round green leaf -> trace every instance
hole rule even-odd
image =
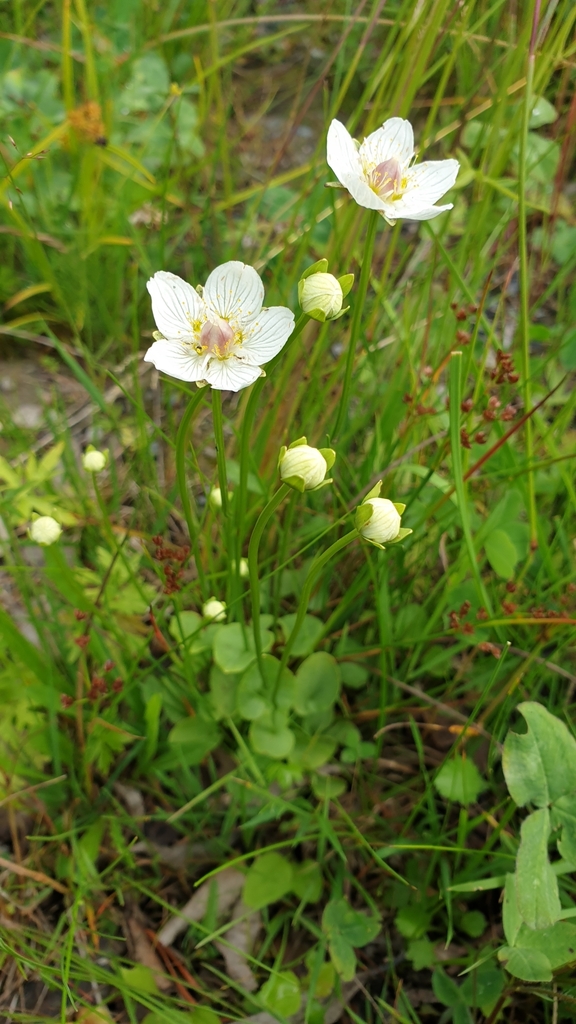
[[[496,529],[490,534],[485,543],[485,549],[488,560],[492,568],[500,577],[508,580],[513,577],[515,567],[518,561],[518,553],[515,546],[507,533],[500,529]]]
[[[299,900],[309,903],[316,903],[321,898],[323,883],[321,870],[319,864],[312,860],[308,859],[298,866],[294,868],[294,872],[292,889]]]
[[[250,626],[243,628],[240,623],[231,623],[217,627],[214,634],[213,649],[214,660],[224,673],[241,673],[256,660],[256,655],[253,632]],[[262,647],[265,652],[273,645],[274,637],[270,631],[261,629]]]
[[[340,670],[338,664],[333,656],[325,652],[316,652],[308,657],[300,666],[296,674],[294,707],[299,714],[308,715],[329,709],[335,702],[339,694],[341,679]]]
[[[300,983],[296,975],[291,970],[272,974],[262,987],[259,994],[264,1005],[269,1009],[285,1017],[290,1017],[299,1010],[301,1001],[301,990]]]
[[[306,615],[298,632],[291,654],[295,657],[303,657],[312,653],[322,634],[325,626],[321,620],[310,615]],[[294,613],[281,617],[279,620],[285,642],[291,634],[296,618],[296,614]]]
[[[476,801],[480,793],[486,788],[486,784],[473,761],[463,756],[457,756],[453,759],[445,762],[440,769],[434,781],[435,786],[442,797],[447,800],[460,803],[465,806]]]
[[[498,957],[505,965],[508,971],[515,977],[528,982],[543,982],[552,980],[552,971],[550,961],[544,953],[533,949],[502,947],[498,952]]]
[[[168,736],[169,742],[182,745],[185,749],[185,755],[187,762],[191,765],[200,764],[207,754],[220,743],[220,732],[216,725],[196,717],[190,717],[181,720],[173,727]]]
[[[250,728],[249,737],[252,748],[257,753],[280,760],[289,756],[294,746],[295,740],[293,732],[284,724],[278,723],[279,716],[277,712],[275,716],[267,714],[257,721],[253,721]]]
[[[285,857],[275,852],[269,852],[255,859],[247,874],[243,890],[243,902],[252,909],[258,909],[278,901],[292,889],[293,883],[293,867]]]

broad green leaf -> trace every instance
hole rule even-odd
[[[425,969],[430,969],[436,961],[435,948],[434,943],[424,936],[422,938],[411,940],[408,944],[406,951],[406,958],[412,962],[414,970],[419,971]]]
[[[259,993],[262,1002],[268,1009],[285,1017],[290,1017],[299,1010],[301,1001],[301,987],[297,976],[291,971],[285,971],[272,974],[262,987]]]
[[[552,980],[552,971],[550,962],[545,954],[537,950],[505,947],[498,949],[498,959],[504,963],[508,971],[515,977],[528,982],[543,982]]]
[[[467,974],[461,987],[462,996],[468,1006],[475,1009],[479,1008],[487,1018],[491,1013],[503,991],[506,980],[504,973],[495,966],[486,964]]]
[[[210,689],[210,703],[215,719],[219,720],[232,717],[236,710],[237,692],[239,679],[237,675],[222,672],[218,665],[213,664],[210,671],[209,681]]]
[[[514,572],[519,556],[515,546],[506,532],[502,529],[496,529],[488,537],[485,543],[485,549],[487,558],[492,568],[500,578],[509,580],[514,576]]]
[[[210,751],[217,747],[220,741],[221,735],[216,725],[208,722],[196,716],[182,719],[173,727],[168,736],[169,743],[182,744],[187,764],[196,765],[201,763]]]
[[[291,891],[293,884],[294,873],[292,864],[281,854],[274,852],[269,852],[255,859],[246,876],[243,891],[243,902],[252,909],[259,909],[277,901]]]
[[[576,924],[564,921],[557,921],[553,926],[538,930],[533,930],[523,925],[518,935],[516,944],[518,948],[535,950],[544,953],[550,962],[551,968],[555,970],[570,964],[576,963]]]
[[[367,669],[362,666],[352,662],[341,661],[340,663],[341,676],[343,685],[347,686],[353,689],[361,689],[367,684],[369,677],[369,673]]]
[[[561,838],[557,842],[559,853],[567,861],[576,865],[576,793],[559,798],[553,805],[551,811],[552,828],[557,828],[560,824],[562,828]]]
[[[137,993],[158,994],[158,989],[154,975],[150,967],[141,964],[131,968],[120,968],[120,972],[124,984],[132,990],[132,994]]]
[[[319,864],[315,861],[308,859],[294,868],[292,889],[298,899],[307,903],[317,903],[321,896],[323,885],[322,873]]]
[[[472,938],[479,938],[485,932],[487,925],[487,920],[484,914],[478,910],[471,910],[464,913],[460,921],[460,926],[464,932]]]
[[[297,657],[305,657],[313,652],[324,631],[324,623],[319,619],[310,615],[306,615],[301,626],[291,652],[292,656]],[[296,614],[292,613],[282,617],[278,620],[284,636],[285,642],[290,635],[296,619]]]
[[[375,916],[368,916],[366,913],[353,909],[345,898],[330,900],[324,910],[322,918],[322,928],[329,937],[340,933],[353,947],[362,947],[374,939],[381,929],[380,919]]]
[[[529,121],[529,128],[534,129],[553,123],[558,119],[558,114],[554,106],[543,96],[534,96],[532,102],[532,108]]]
[[[252,629],[250,625],[243,628],[242,623],[232,623],[220,626],[214,631],[213,650],[214,660],[223,672],[238,674],[244,672],[256,659],[256,654]],[[269,630],[261,629],[262,647],[265,652],[271,647],[275,637]]]
[[[347,790],[347,786],[345,780],[336,776],[316,774],[312,779],[312,789],[316,797],[323,800],[327,800],[335,799]]]
[[[328,940],[328,948],[333,965],[343,981],[350,981],[355,977],[356,971],[356,957],[352,945],[339,933],[334,933]]]
[[[480,793],[486,788],[487,784],[480,774],[474,762],[464,755],[456,755],[453,759],[446,761],[442,766],[434,779],[434,783],[439,792],[444,799],[460,803],[465,806],[476,801]]]
[[[461,987],[446,973],[442,967],[437,966],[432,975],[432,987],[437,999],[444,1005],[452,1008],[461,1007],[466,1007],[466,1002],[462,993]]]
[[[315,997],[319,999],[326,999],[332,992],[334,988],[336,977],[336,973],[332,962],[326,960],[321,966],[316,978],[316,982],[314,990]],[[311,972],[313,968],[313,964],[309,964]],[[317,952],[313,949],[314,954]]]
[[[326,652],[316,652],[308,657],[298,668],[295,679],[295,691],[294,706],[297,712],[302,715],[309,715],[329,709],[335,702],[339,694],[341,679],[339,666],[334,657]]]
[[[316,769],[328,762],[335,752],[337,744],[335,740],[328,736],[319,733],[307,738],[303,733],[298,733],[295,745],[291,755],[291,761],[300,768],[311,770]]]
[[[255,661],[243,674],[238,685],[237,708],[242,717],[248,720],[255,720],[260,718],[267,712],[271,712],[275,706],[280,711],[288,711],[293,704],[295,687],[294,675],[289,669],[284,668],[279,679],[280,661],[270,655],[264,654],[262,661],[264,680],[262,676],[259,665]]]
[[[407,939],[417,939],[422,937],[427,931],[430,925],[431,919],[431,914],[420,904],[411,904],[400,908],[395,918],[395,924],[399,932]]]
[[[251,724],[249,734],[250,743],[255,752],[266,755],[274,759],[280,760],[289,756],[293,750],[295,741],[294,734],[287,726],[287,717],[282,711],[266,712],[261,718]]]
[[[550,833],[550,814],[546,807],[534,812],[525,819],[521,828],[521,841],[517,856],[516,867],[516,888],[518,909],[525,923],[532,929],[540,929],[545,928],[557,921],[561,912],[557,878],[551,867],[548,855],[548,840]]]
[[[565,724],[536,702],[524,702],[517,707],[528,724],[528,731],[523,735],[509,730],[505,740],[502,761],[504,774],[509,791],[516,804],[523,806],[530,802],[539,807],[543,807],[576,789],[576,741]]]
[[[503,925],[504,933],[507,943],[512,947],[516,945],[516,940],[522,924],[522,919],[518,907],[516,884],[516,875],[509,872],[506,876],[503,901]]]

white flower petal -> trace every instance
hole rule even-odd
[[[400,200],[393,203],[388,203],[383,214],[386,220],[390,223],[394,223],[398,219],[404,219],[416,221],[421,221],[435,219],[440,213],[453,209],[453,204],[448,204],[441,206],[433,206],[421,208],[415,205]]]
[[[204,372],[204,377],[211,386],[216,389],[236,392],[250,385],[261,376],[260,367],[249,364],[232,355],[226,359],[211,358],[207,367]]]
[[[403,199],[415,203],[422,208],[431,206],[449,190],[455,183],[459,168],[459,162],[453,158],[439,161],[426,161],[416,165],[410,169],[407,175],[407,188]]]
[[[206,317],[204,303],[196,291],[187,282],[172,273],[159,271],[147,283],[147,288],[151,296],[153,316],[159,330],[167,339],[192,338],[192,322]]]
[[[245,336],[240,349],[241,356],[248,364],[260,366],[274,357],[284,346],[294,327],[295,320],[294,315],[287,307],[278,306],[263,309],[256,319],[251,325]]]
[[[408,164],[414,153],[414,141],[413,130],[410,122],[401,118],[396,117],[386,120],[381,127],[367,137],[360,146],[359,155],[362,160],[376,165],[392,158],[396,159],[401,166]]]
[[[367,183],[364,178],[358,177],[351,175],[343,175],[342,182],[357,203],[363,207],[384,212],[387,205],[384,200],[379,197]]]
[[[207,305],[222,318],[235,321],[239,325],[250,322],[261,312],[264,296],[264,287],[256,269],[239,261],[230,261],[216,268],[209,276],[203,291],[203,298]]]
[[[198,355],[187,345],[175,340],[161,340],[156,342],[148,349],[143,360],[153,363],[156,369],[180,380],[187,381],[195,381],[204,379],[208,358],[206,354]]]
[[[348,183],[343,179],[352,176],[362,178],[362,167],[355,142],[343,124],[335,119],[331,123],[327,136],[327,163],[334,172],[339,181],[348,188]]]

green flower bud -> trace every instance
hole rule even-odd
[[[307,439],[303,437],[290,445],[287,450],[284,446],[281,450],[278,463],[281,478],[284,483],[302,492],[306,490],[314,490],[332,481],[326,479],[326,474],[333,464],[335,459],[335,453],[330,449],[317,449],[307,445]]]
[[[326,319],[332,319],[340,313],[343,303],[343,295],[342,288],[336,277],[328,273],[316,273],[305,279],[302,283],[299,296],[300,304],[303,311],[313,316],[315,311],[319,310],[324,314]]]
[[[412,533],[412,530],[401,527],[401,516],[407,506],[399,503],[394,503],[388,499],[379,497],[382,482],[378,482],[365,498],[361,505],[357,507],[354,524],[360,535],[375,546],[382,548],[385,543],[395,543]]]

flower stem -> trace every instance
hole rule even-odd
[[[248,554],[249,573],[252,611],[252,619],[255,647],[259,668],[264,681],[260,624],[260,587],[258,565],[259,546],[265,528],[269,520],[290,490],[286,484],[282,484],[262,511],[256,523],[250,539]]]
[[[318,574],[326,563],[358,536],[357,530],[353,529],[333,543],[329,548],[315,558],[308,572],[301,595],[293,628],[287,640],[283,652],[277,680],[277,686],[283,671],[287,664],[292,649],[307,612],[312,590]]]
[[[528,156],[527,149],[529,124],[533,102],[534,55],[533,48],[537,25],[539,4],[536,4],[531,44],[527,64],[519,158],[518,185],[518,236],[520,291],[520,331],[524,409],[531,409],[530,352],[530,329],[529,296],[530,288],[527,241],[526,181]],[[528,509],[531,549],[535,550],[537,546],[537,519],[535,493],[534,471],[528,468],[527,475]],[[526,461],[530,467],[533,461],[533,422],[530,417],[525,424]]]
[[[219,484],[221,492],[222,506],[222,511],[225,518],[228,518],[230,510],[228,495],[228,488],[224,437],[223,426],[222,403],[221,392],[216,389],[212,389],[212,406],[213,422],[217,455],[217,461]]]
[[[202,390],[192,395],[179,425],[176,440],[176,470],[178,487],[182,506],[189,534],[192,552],[193,552],[202,596],[206,598],[205,578],[198,545],[199,525],[191,504],[186,478],[186,452],[189,441],[189,429],[195,413],[203,399]]]
[[[376,211],[370,211],[358,288],[354,303],[353,314],[349,345],[347,355],[344,380],[337,418],[332,440],[336,438],[341,430],[347,416],[355,353],[360,331],[360,325],[368,288],[375,238],[380,214]]]
[[[246,512],[247,496],[247,486],[249,469],[251,436],[254,419],[261,393],[266,382],[266,378],[261,378],[254,384],[245,409],[241,430],[240,451],[240,467],[236,509],[237,516],[235,546],[237,586],[240,591],[240,561],[242,553],[242,545],[244,537],[244,521]],[[300,334],[310,318],[307,314],[302,313],[296,322],[293,330],[283,350],[268,365],[272,368],[285,350]]]

